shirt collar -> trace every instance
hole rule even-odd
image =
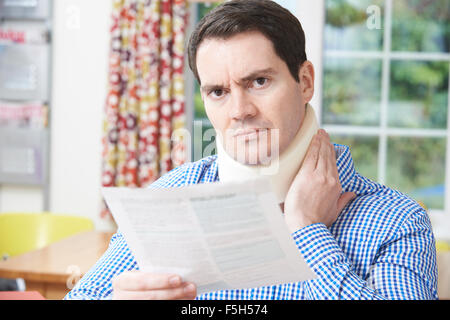
[[[336,162],[340,181],[343,191],[346,192],[351,191],[350,188],[351,182],[355,176],[355,172],[354,163],[348,146],[338,144],[334,144],[335,149],[336,153]]]

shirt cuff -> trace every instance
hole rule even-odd
[[[299,250],[307,263],[312,269],[316,268],[320,265],[327,264],[332,265],[343,258],[343,253],[337,242],[331,233],[325,225],[321,223],[316,223],[300,229],[291,234]],[[345,257],[344,260],[348,260]]]

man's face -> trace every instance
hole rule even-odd
[[[221,140],[224,147],[228,154],[240,162],[248,164],[260,164],[265,161],[261,158],[261,152],[269,157],[274,154],[274,148],[278,148],[276,154],[281,154],[288,146],[300,128],[304,116],[306,103],[311,99],[313,90],[313,72],[312,65],[307,61],[306,78],[304,65],[299,71],[300,83],[296,82],[284,61],[278,57],[270,40],[258,32],[246,32],[234,36],[226,40],[213,38],[204,40],[197,51],[197,68],[201,83],[201,93],[207,115]]]

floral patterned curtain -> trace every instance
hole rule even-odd
[[[113,0],[111,36],[111,47],[109,65],[109,89],[105,111],[103,145],[102,182],[103,186],[145,187],[167,172],[183,163],[185,146],[183,139],[176,142],[170,138],[175,130],[185,127],[184,77],[184,44],[188,18],[187,0]],[[100,214],[104,217],[109,216],[108,211],[105,207]]]

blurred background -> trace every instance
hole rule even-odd
[[[85,228],[105,232],[114,232],[116,227],[100,195],[101,186],[145,187],[169,170],[185,162],[194,161],[215,152],[214,139],[207,131],[212,127],[205,114],[197,83],[187,66],[184,45],[195,24],[210,10],[220,3],[215,1],[69,0],[0,0],[0,214],[65,215],[87,219],[93,224]],[[312,105],[319,117],[321,126],[329,132],[333,142],[350,146],[357,169],[362,175],[408,194],[426,208],[430,216],[440,252],[448,251],[450,240],[450,133],[449,127],[450,2],[446,0],[277,0],[298,17],[305,31],[307,54],[316,71],[316,90]],[[450,258],[441,258],[442,280],[441,291],[450,289]],[[177,128],[186,128],[193,138],[176,141],[170,136]]]

